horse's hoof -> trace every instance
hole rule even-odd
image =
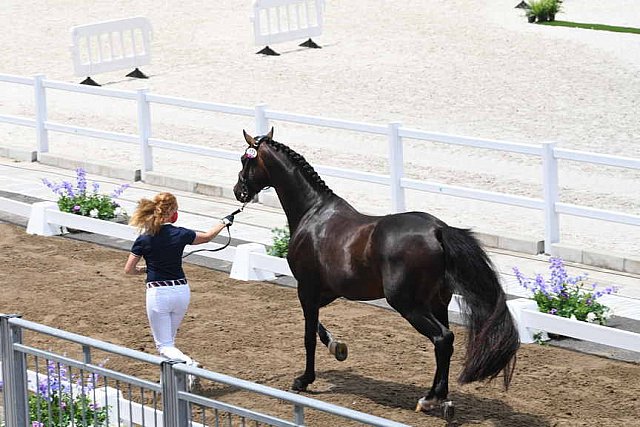
[[[442,400],[435,398],[428,398],[422,397],[418,402],[416,408],[416,412],[429,412],[439,408],[442,410],[443,417],[449,422],[454,416],[454,403],[450,400]]]
[[[431,411],[436,408],[441,407],[442,401],[434,397],[429,398],[423,397],[418,400],[416,408],[416,412],[426,412]]]
[[[292,391],[301,391],[299,392],[306,391],[307,389],[307,384],[306,384],[302,381],[299,379],[295,379],[291,388]]]
[[[329,344],[329,352],[335,356],[336,360],[343,361],[347,359],[348,355],[348,348],[346,344],[342,342],[338,341],[331,341]]]

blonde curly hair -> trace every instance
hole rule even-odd
[[[129,224],[138,228],[142,233],[156,235],[160,230],[162,225],[167,222],[172,215],[178,210],[178,205],[176,197],[172,194],[167,192],[161,192],[151,200],[143,198],[139,201],[136,209],[129,220]]]

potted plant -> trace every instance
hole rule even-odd
[[[288,248],[290,237],[290,232],[288,226],[281,228],[277,227],[272,229],[272,234],[273,244],[267,251],[268,254],[274,256],[282,258],[286,258],[288,252]]]
[[[534,22],[536,18],[540,22],[551,21],[555,20],[555,15],[560,12],[561,6],[561,2],[558,0],[534,0],[528,3],[529,7],[526,11],[526,15],[528,18],[529,22]]]
[[[525,277],[517,267],[512,268],[520,285],[531,292],[540,312],[592,323],[597,323],[601,325],[605,325],[612,311],[605,305],[597,301],[600,297],[617,292],[617,287],[608,287],[603,290],[597,290],[596,283],[586,284],[587,274],[572,276],[568,274],[561,258],[551,257],[549,268],[550,274],[549,278],[544,278],[541,274],[537,274],[533,277]]]
[[[41,181],[58,196],[57,203],[60,211],[100,219],[124,223],[128,222],[128,217],[126,211],[113,199],[119,197],[130,185],[125,184],[118,187],[110,194],[103,194],[99,192],[100,185],[96,182],[91,183],[91,189],[88,188],[88,182],[86,176],[86,171],[79,167],[76,171],[76,182],[64,181],[57,183],[44,179]]]
[[[37,385],[37,391],[29,396],[29,419],[31,427],[64,427],[72,425],[93,426],[106,426],[108,417],[108,407],[99,405],[94,399],[93,391],[97,381],[97,374],[92,374],[87,378],[81,378],[77,375],[68,375],[67,367],[61,364],[52,361],[48,361],[47,367],[48,375],[42,375]]]
[[[561,11],[561,1],[559,0],[546,0],[548,3],[547,8],[548,6],[548,15],[549,21],[555,21],[555,15]]]

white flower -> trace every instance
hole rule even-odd
[[[572,314],[570,318],[572,320],[577,320],[576,316],[573,314]]]
[[[596,316],[595,313],[591,312],[590,311],[587,315],[586,320],[587,322],[592,323],[596,320]]]
[[[124,210],[120,207],[116,207],[114,211],[114,213],[116,216],[120,215],[124,213]]]
[[[92,218],[97,218],[99,214],[99,213],[98,209],[94,208],[89,213]]]

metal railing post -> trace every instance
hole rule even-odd
[[[8,427],[21,427],[26,426],[29,419],[27,401],[27,377],[25,355],[14,351],[13,344],[17,343],[22,344],[22,334],[20,328],[12,328],[8,319],[19,317],[19,315],[6,315],[2,314],[0,317],[0,335],[2,368],[5,418],[5,425]]]
[[[294,422],[295,424],[300,426],[304,426],[304,406],[299,405],[295,405],[294,408]]]
[[[548,254],[552,254],[552,244],[558,243],[560,238],[559,223],[559,216],[556,210],[556,204],[558,201],[559,188],[558,177],[558,167],[557,160],[554,155],[555,142],[543,142],[542,145],[543,192],[544,206],[544,251]]]
[[[389,164],[390,180],[390,186],[392,209],[394,213],[404,212],[406,210],[405,193],[400,182],[403,176],[403,152],[402,139],[399,134],[399,130],[401,123],[397,122],[393,122],[388,125]]]
[[[266,114],[265,110],[267,109],[267,104],[260,104],[255,107],[255,129],[257,135],[266,135],[268,132],[269,122],[267,118],[266,119]]]
[[[146,97],[148,89],[137,89],[137,103],[138,127],[142,168],[142,172],[153,171],[153,157],[152,148],[149,144],[149,139],[151,135],[151,123],[150,104]]]
[[[38,153],[45,153],[49,151],[48,131],[45,126],[47,119],[47,111],[46,90],[43,84],[45,78],[45,74],[38,74],[34,76],[34,90],[36,133],[37,147]]]
[[[172,366],[185,362],[181,360],[175,360],[171,359],[161,362],[161,369],[162,396],[163,412],[163,425],[167,427],[187,427],[189,423],[189,403],[185,401],[179,401],[178,392],[186,390],[186,376],[184,373],[175,371]]]

